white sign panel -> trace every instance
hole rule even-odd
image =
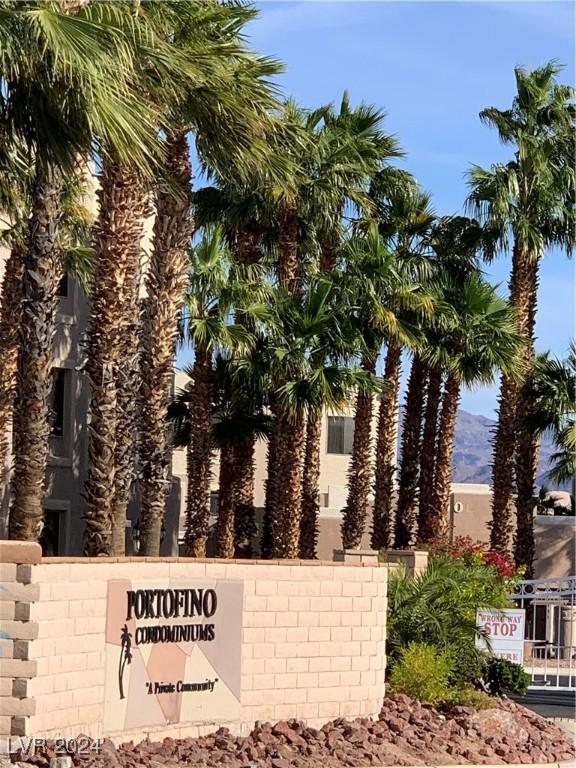
[[[525,609],[504,609],[500,610],[478,609],[476,617],[477,623],[487,634],[490,641],[492,654],[496,657],[505,659],[518,664],[523,664]],[[487,643],[482,637],[477,637],[476,645],[483,650],[489,650]]]

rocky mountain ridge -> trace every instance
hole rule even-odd
[[[472,414],[459,408],[457,422],[453,460],[453,482],[464,483],[478,483],[489,484],[491,479],[492,442],[497,422],[481,415]],[[542,440],[539,469],[537,477],[537,484],[552,488],[553,484],[546,478],[550,466],[549,459],[555,449],[552,441],[546,434]]]

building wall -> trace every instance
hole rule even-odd
[[[571,516],[535,516],[534,527],[535,545],[534,578],[549,578],[576,575],[576,552],[574,544],[576,540],[576,518]],[[454,525],[454,536],[469,536],[474,540],[489,541],[489,531],[488,524],[491,519],[491,489],[485,485],[470,486],[466,484],[454,484],[451,499],[451,512]]]
[[[236,732],[248,732],[257,720],[275,720],[295,717],[316,725],[340,716],[377,716],[384,696],[387,567],[358,558],[358,563],[257,561],[209,561],[177,559],[45,559],[35,564],[15,565],[9,575],[16,601],[24,585],[31,584],[26,606],[8,628],[26,664],[13,671],[28,679],[20,684],[19,697],[4,701],[4,710],[14,709],[10,722],[0,721],[3,728],[9,726],[13,735],[108,735],[118,741],[134,738],[194,735],[223,723]],[[200,711],[196,720],[130,731],[104,727],[107,600],[108,585],[121,579],[153,589],[168,584],[213,583],[242,585],[240,704],[239,715],[232,721],[206,720]],[[3,559],[18,560],[19,543],[7,542],[2,546]]]

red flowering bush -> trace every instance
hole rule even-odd
[[[488,543],[473,540],[470,536],[465,537],[458,537],[450,544],[433,544],[430,549],[430,557],[444,557],[460,561],[469,566],[483,566],[491,567],[504,581],[521,579],[525,569],[517,569],[509,556],[490,549]]]

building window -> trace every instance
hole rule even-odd
[[[219,510],[219,492],[213,490],[210,494],[210,516],[218,516]]]
[[[330,454],[341,454],[348,455],[352,453],[354,430],[354,417],[328,416],[328,439],[327,452]]]
[[[42,556],[57,556],[61,554],[60,547],[60,541],[62,522],[64,515],[63,510],[56,510],[48,509],[44,511],[43,526],[39,541],[42,551]]]
[[[64,434],[64,417],[66,393],[66,381],[68,370],[61,368],[52,368],[52,386],[50,398],[49,416],[50,432],[51,436],[56,437],[62,437]]]

